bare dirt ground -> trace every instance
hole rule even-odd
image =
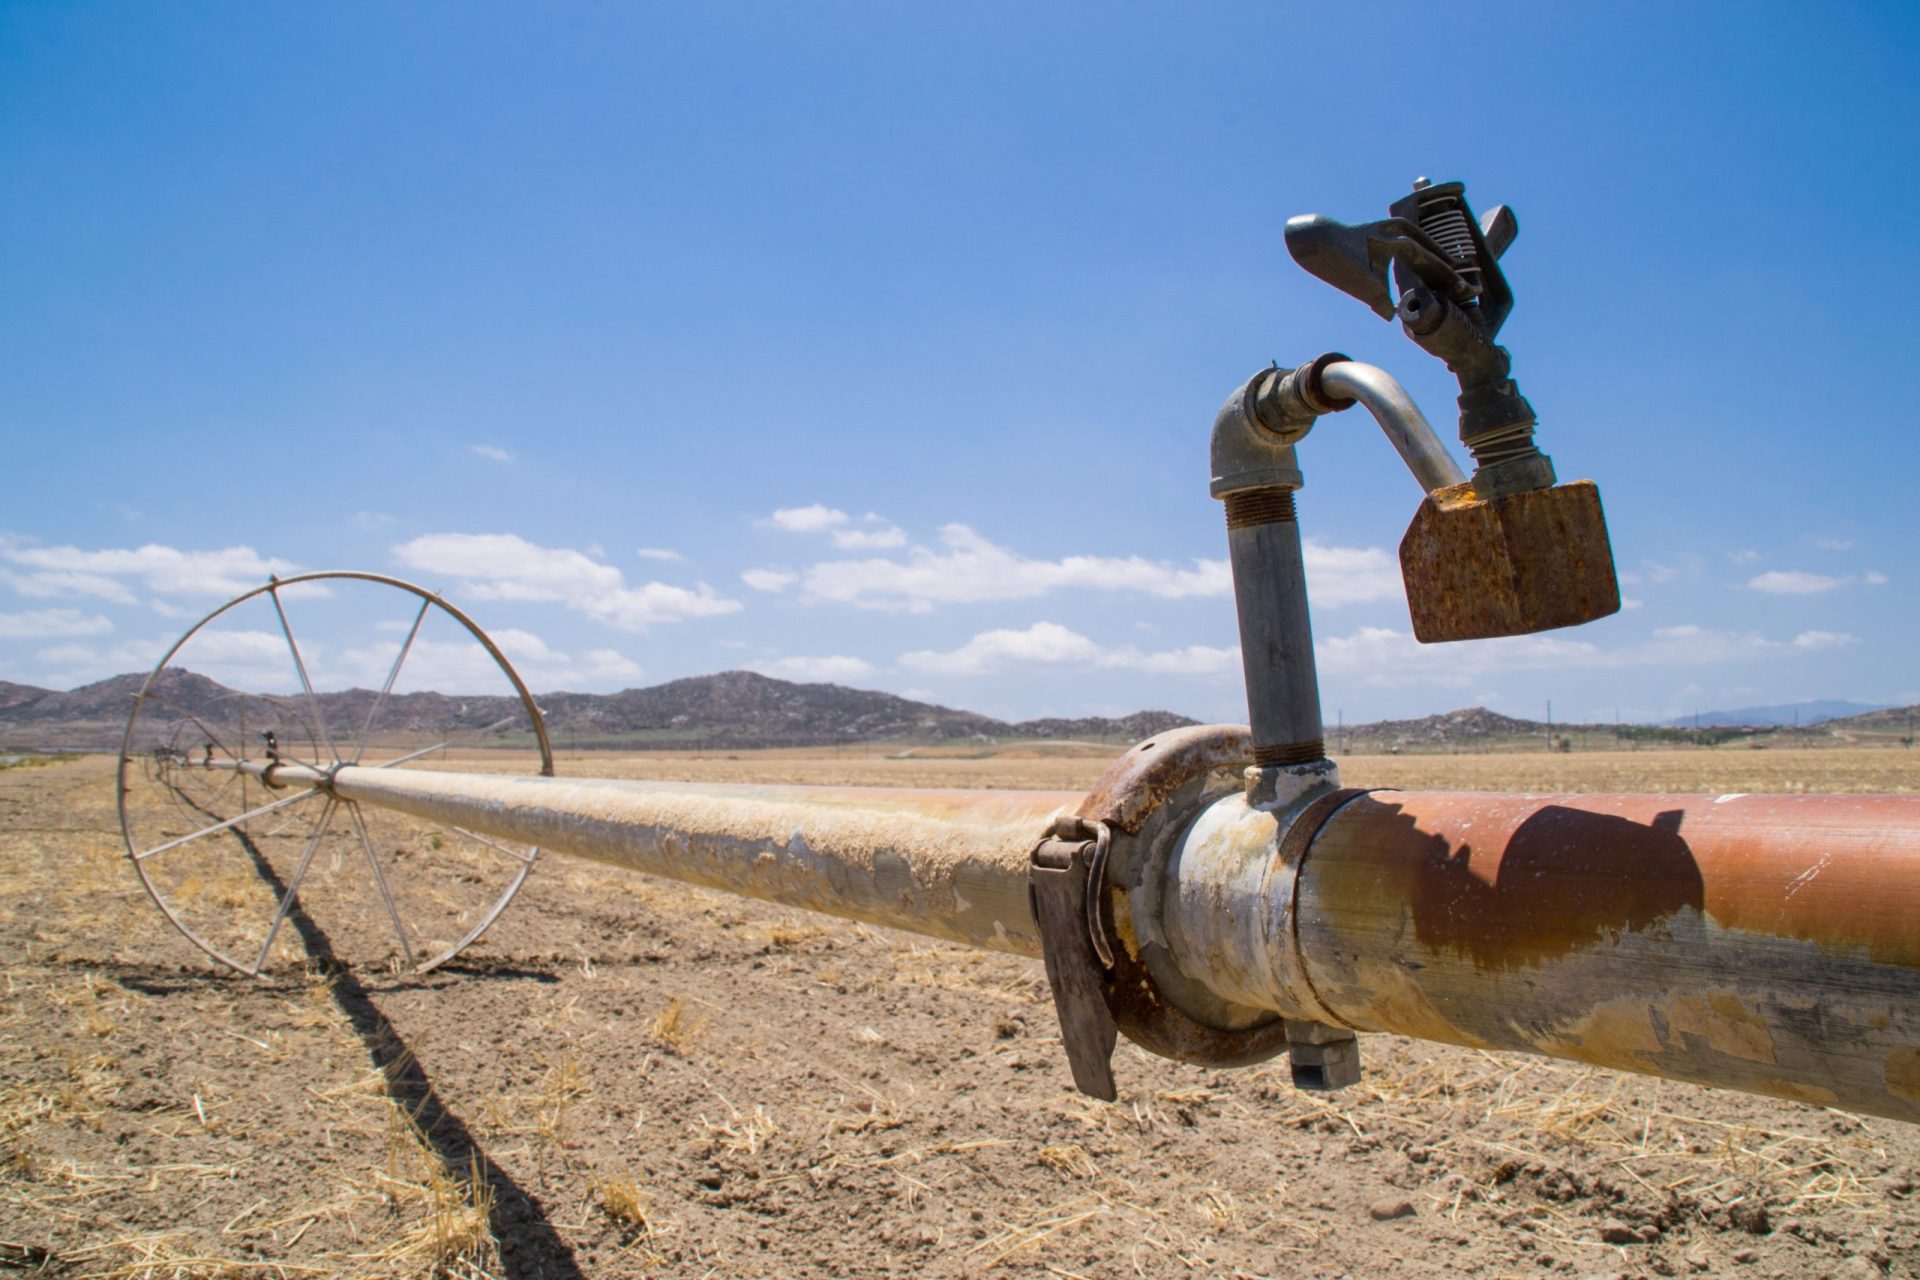
[[[137,884],[118,842],[109,759],[0,769],[0,1270],[55,1276],[1319,1276],[1920,1276],[1920,1129],[1518,1057],[1365,1036],[1366,1082],[1337,1096],[1294,1093],[1283,1065],[1213,1074],[1121,1049],[1117,1106],[1072,1093],[1039,966],[556,859],[543,862],[502,922],[458,962],[425,978],[329,967],[328,954],[366,936],[377,899],[317,901],[279,944],[286,962],[263,982],[225,972],[171,932]],[[1588,790],[1916,790],[1914,753],[1822,751],[1356,759],[1344,763],[1353,784]],[[678,778],[1084,788],[1111,751],[971,759],[844,754],[563,759],[560,771]]]

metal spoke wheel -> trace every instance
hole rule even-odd
[[[120,753],[117,800],[127,852],[148,893],[173,926],[209,956],[249,976],[314,960],[426,972],[458,955],[496,920],[535,866],[539,851],[340,799],[325,785],[338,769],[439,769],[553,775],[552,756],[540,710],[502,651],[470,618],[429,590],[385,575],[335,570],[278,579],[229,601],[196,624],[164,655],[135,697]]]

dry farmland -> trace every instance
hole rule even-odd
[[[62,1276],[741,1276],[1912,1276],[1920,1274],[1920,1131],[1894,1123],[1522,1058],[1365,1037],[1366,1082],[1336,1096],[1295,1094],[1283,1065],[1234,1072],[1196,1071],[1121,1049],[1119,1105],[1096,1104],[1071,1092],[1039,966],[556,859],[544,861],[498,926],[457,962],[425,978],[329,964],[330,956],[377,943],[376,900],[348,895],[350,860],[336,858],[263,982],[222,971],[170,931],[137,884],[118,842],[110,759],[88,757],[0,769],[0,1272]],[[1353,758],[1346,779],[1364,785],[1544,790],[1909,791],[1920,789],[1920,754],[1898,750],[1722,751]],[[1015,754],[766,753],[565,757],[559,771],[684,779],[1083,789],[1112,752],[1032,749]],[[211,869],[184,873],[176,890],[210,914],[255,910],[260,886]]]

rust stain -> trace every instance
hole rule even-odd
[[[1920,1103],[1920,1048],[1903,1047],[1894,1050],[1888,1056],[1882,1069],[1888,1091],[1909,1102]]]
[[[1423,502],[1402,540],[1400,555],[1415,636],[1424,643],[1525,634],[1578,624],[1614,613],[1621,607],[1610,544],[1597,488],[1590,480],[1486,500],[1476,495],[1470,483],[1439,490]]]
[[[1673,1033],[1697,1036],[1712,1050],[1726,1055],[1764,1064],[1775,1064],[1776,1056],[1772,1033],[1766,1021],[1747,1006],[1736,993],[1721,991],[1702,996],[1671,996],[1660,1002],[1659,1007]]]
[[[1237,725],[1198,725],[1168,731],[1133,747],[1107,769],[1075,811],[1080,817],[1109,823],[1127,834],[1138,834],[1147,818],[1190,780],[1218,769],[1245,765],[1251,761],[1253,750],[1249,728]]]
[[[1347,805],[1322,831],[1309,861],[1330,910],[1363,918],[1387,909],[1406,912],[1421,945],[1468,954],[1480,966],[1505,969],[1544,963],[1627,932],[1657,929],[1673,913],[1692,907],[1725,929],[1812,943],[1838,957],[1860,956],[1881,964],[1920,969],[1920,821],[1920,796],[1515,795],[1435,792],[1378,794]]]

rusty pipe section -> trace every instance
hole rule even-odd
[[[1479,1048],[1531,1053],[1920,1122],[1920,796],[1534,795],[1372,792],[1265,814],[1234,795],[1210,805],[1188,828],[1163,871],[1161,928],[1181,970],[1226,999],[1367,1031],[1384,1031]]]
[[[1041,948],[1027,899],[1027,869],[1030,853],[1057,814],[1070,813],[1083,797],[1068,793],[662,783],[603,779],[520,778],[456,772],[340,766],[327,784],[336,796],[505,840],[762,899],[993,950],[1038,957]],[[324,785],[317,771],[280,766],[269,777],[276,784]]]

